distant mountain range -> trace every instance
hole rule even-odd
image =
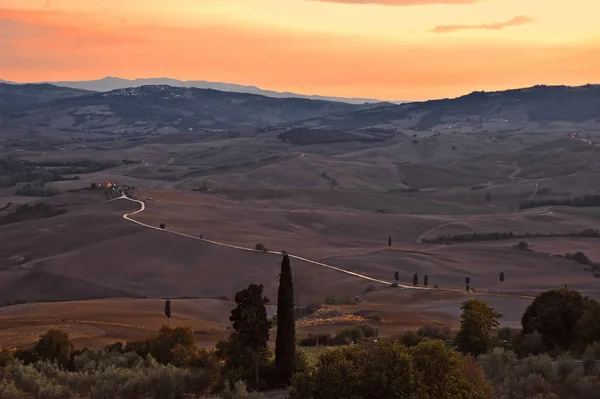
[[[457,124],[469,124],[470,128],[485,130],[482,123],[507,123],[506,128],[514,129],[521,122],[544,124],[557,121],[577,124],[586,123],[596,126],[600,121],[600,85],[589,85],[577,87],[561,86],[540,86],[496,92],[475,92],[458,98],[399,104],[385,102],[356,104],[303,98],[278,98],[257,94],[164,85],[150,85],[124,88],[101,92],[44,84],[0,84],[0,115],[6,123],[16,126],[46,126],[59,129],[155,132],[245,129],[267,129],[297,126],[320,129],[354,129],[369,128],[426,130],[441,126],[450,129]]]
[[[145,86],[150,85],[166,85],[174,87],[185,87],[205,89],[212,89],[227,92],[233,92],[262,95],[275,98],[303,98],[317,100],[343,102],[353,104],[376,103],[382,102],[381,100],[365,98],[354,98],[334,97],[315,95],[305,95],[288,92],[280,92],[268,90],[264,90],[254,86],[248,86],[236,84],[216,82],[212,82],[200,80],[186,81],[168,78],[147,78],[131,80],[111,76],[96,80],[76,81],[36,82],[34,83],[47,83],[62,87],[101,92],[106,92],[111,90]],[[15,84],[15,82],[11,82],[0,80],[0,83],[10,83]],[[405,102],[403,101],[392,101],[397,104]]]

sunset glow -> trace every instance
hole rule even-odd
[[[535,0],[170,0],[0,0],[0,79],[17,82],[97,79],[108,75],[126,78],[151,77],[168,77],[185,80],[205,80],[253,85],[266,89],[312,94],[403,100],[414,100],[455,96],[475,90],[493,90],[540,84],[575,84],[600,83],[600,3],[596,0],[559,1]]]

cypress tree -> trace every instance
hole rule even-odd
[[[290,260],[288,255],[284,254],[281,265],[280,279],[278,291],[277,314],[277,329],[275,353],[276,370],[282,383],[289,383],[295,370],[295,358],[296,342],[294,312],[294,292]]]

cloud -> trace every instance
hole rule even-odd
[[[437,4],[438,5],[464,5],[473,4],[483,1],[481,0],[310,0],[313,1],[317,1],[331,3],[337,3],[355,5],[370,5],[393,6],[408,6],[431,5]]]
[[[510,20],[502,22],[492,23],[488,24],[468,25],[443,25],[437,26],[430,31],[437,33],[449,33],[464,30],[502,30],[509,27],[522,25],[534,22],[536,19],[526,16],[516,16]]]

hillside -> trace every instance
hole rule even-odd
[[[213,129],[223,130],[261,127],[275,125],[288,125],[312,117],[373,107],[366,105],[359,106],[345,103],[293,98],[277,99],[259,95],[227,92],[205,89],[175,87],[162,85],[120,89],[107,92],[60,99],[42,104],[22,104],[17,115],[10,116],[14,123],[37,125],[46,124],[50,127],[61,129],[101,130],[105,129],[132,130],[143,132],[156,131],[160,129],[185,131],[192,130]]]
[[[446,99],[396,105],[389,105],[363,110],[349,112],[342,117],[337,116],[317,117],[305,122],[307,125],[334,128],[357,128],[396,123],[403,120],[408,121],[406,125],[419,130],[425,130],[445,123],[475,123],[490,122],[507,123],[517,121],[524,121],[544,123],[555,121],[565,121],[579,123],[600,118],[600,85],[588,85],[579,87],[559,86],[541,86],[497,92],[476,92],[454,99]]]
[[[152,78],[126,79],[108,76],[97,80],[79,81],[67,81],[47,82],[57,86],[103,92],[120,89],[150,85],[167,85],[175,87],[184,87],[204,89],[211,89],[220,91],[253,94],[276,98],[302,98],[306,99],[344,102],[352,104],[377,103],[381,100],[366,98],[352,98],[336,97],[313,95],[305,95],[288,92],[280,92],[261,89],[255,86],[250,86],[237,84],[205,81],[203,80],[188,80],[184,81],[170,78]]]
[[[49,84],[29,84],[19,85],[0,82],[0,114],[8,114],[19,110],[26,107],[39,106],[44,103],[58,99],[71,98],[85,95],[91,93],[90,91],[73,88],[60,87]]]

